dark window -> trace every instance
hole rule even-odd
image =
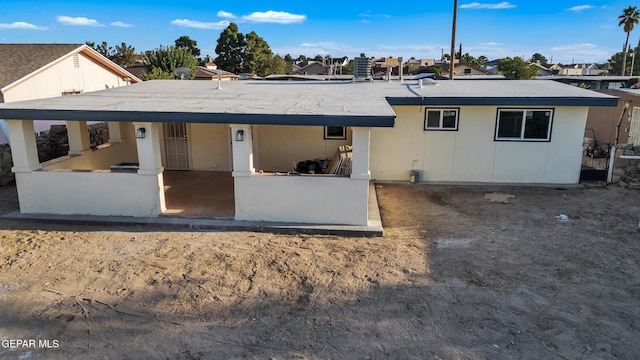
[[[459,109],[427,109],[425,115],[425,119],[424,130],[457,130],[458,126],[458,117]]]
[[[539,110],[521,110],[499,109],[498,114],[495,140],[513,140],[536,141],[547,141],[550,139],[552,115],[553,111],[549,109]]]
[[[325,126],[324,131],[324,138],[327,139],[342,139],[342,140],[346,139],[346,127]]]

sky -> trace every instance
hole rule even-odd
[[[443,53],[450,53],[454,1],[377,2],[356,0],[341,2],[264,1],[215,1],[199,2],[128,0],[79,1],[75,0],[1,0],[0,5],[0,43],[65,43],[106,42],[112,46],[125,42],[140,52],[174,44],[175,39],[185,35],[196,41],[203,55],[216,56],[215,47],[221,31],[233,21],[244,34],[254,31],[266,40],[275,54],[298,56],[330,55],[334,57],[367,55],[377,57],[432,58],[439,59]],[[456,51],[461,43],[463,52],[476,57],[483,55],[490,59],[520,56],[528,60],[534,53],[540,53],[553,63],[603,63],[622,49],[626,35],[618,23],[618,17],[627,6],[634,5],[628,1],[610,1],[588,0],[542,2],[536,1],[508,1],[458,0]],[[640,26],[636,26],[628,42],[635,47],[640,40]]]

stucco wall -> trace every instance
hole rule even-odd
[[[154,175],[140,175],[133,173],[113,173],[106,171],[91,172],[87,171],[37,171],[26,173],[15,173],[19,197],[20,211],[24,213],[43,213],[69,215],[104,215],[145,217],[158,215],[163,211],[160,199],[163,181],[162,174]]]
[[[231,171],[230,158],[230,129],[228,125],[224,124],[189,124],[188,132],[190,135],[190,147],[191,165],[193,170],[226,171]]]
[[[373,179],[407,181],[411,169],[424,171],[422,181],[481,182],[545,183],[578,183],[581,160],[583,135],[587,112],[587,107],[555,107],[550,142],[528,142],[494,141],[497,107],[461,107],[458,131],[424,131],[424,108],[413,106],[394,106],[397,116],[394,128],[374,128],[371,132],[371,173]]]
[[[323,176],[291,176],[256,175],[245,177],[234,177],[235,206],[235,220],[270,221],[279,221],[307,223],[366,225],[368,217],[368,198],[369,184],[368,180],[360,180]]]
[[[127,85],[122,79],[122,76],[115,74],[81,53],[78,55],[79,67],[75,67],[73,56],[67,58],[53,66],[14,87],[8,89],[4,95],[4,102],[10,102],[42,98],[62,96],[62,92],[74,89],[86,92]]]
[[[292,171],[294,167],[293,163],[318,158],[325,158],[332,159],[340,145],[351,144],[351,130],[347,127],[345,140],[324,139],[324,128],[320,126],[281,126],[261,125],[256,128],[257,137],[254,143],[254,156],[256,169],[262,169],[266,171]]]
[[[87,170],[109,170],[111,165],[113,165],[124,162],[138,162],[138,158],[133,125],[129,124],[122,128],[126,131],[123,135],[122,143],[112,143],[108,146],[99,149],[86,151],[80,156],[74,156],[51,161],[43,164],[44,170],[64,169]]]

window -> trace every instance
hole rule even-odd
[[[550,139],[553,110],[549,109],[524,110],[518,109],[499,109],[497,119],[495,140],[524,141],[549,141]]]
[[[458,119],[459,109],[432,109],[427,108],[425,112],[425,119],[424,130],[458,130]]]
[[[346,139],[346,127],[327,126],[325,127],[324,128],[324,139],[337,139],[342,140]]]

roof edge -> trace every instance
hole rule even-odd
[[[157,112],[127,111],[118,111],[64,110],[45,110],[18,108],[0,108],[0,118],[30,120],[34,119],[45,120],[89,121],[140,122],[202,123],[229,124],[309,126],[337,126],[360,127],[394,127],[396,115],[366,116],[296,114],[239,114],[221,113]],[[125,121],[123,118],[131,119]]]
[[[431,96],[427,97],[388,97],[386,98],[390,105],[395,106],[408,106],[415,105],[420,106],[433,105],[444,106],[462,105],[471,106],[581,106],[616,107],[618,102],[618,97],[529,97],[531,98],[523,97],[436,97]]]

